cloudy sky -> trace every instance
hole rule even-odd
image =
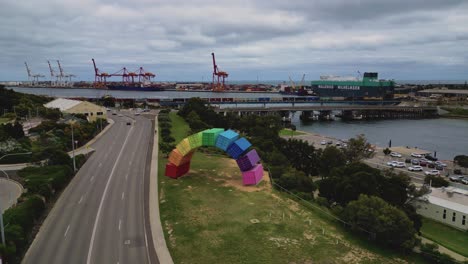
[[[32,0],[28,1],[0,0],[0,80],[26,80],[25,60],[34,73],[41,73],[49,77],[47,61],[60,59],[65,71],[78,75],[79,80],[91,80],[95,77],[91,58],[95,58],[99,68],[104,72],[113,73],[125,66],[132,70],[142,66],[157,75],[156,80],[206,80],[211,78],[212,69],[211,52],[215,52],[219,68],[229,73],[229,80],[287,80],[289,75],[296,80],[306,73],[306,79],[317,79],[322,74],[355,75],[357,71],[379,71],[380,77],[402,80],[428,79],[437,80],[468,80],[468,1],[462,0],[277,0],[191,0]]]

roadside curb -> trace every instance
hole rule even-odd
[[[159,157],[158,148],[158,135],[156,132],[154,135],[151,164],[150,179],[149,204],[150,222],[152,237],[157,256],[160,264],[173,264],[172,258],[167,247],[161,222],[159,207],[158,180],[158,161]],[[155,119],[155,129],[157,129],[158,123],[158,117],[156,114]]]
[[[17,201],[21,195],[25,192],[24,187],[18,182],[14,180],[6,178],[0,178],[0,181],[7,181],[12,183],[16,185],[20,191],[20,195],[14,199],[15,201],[16,202],[9,207],[9,208],[13,207],[15,204],[16,206]],[[6,211],[8,208],[3,208],[2,206],[2,209]]]

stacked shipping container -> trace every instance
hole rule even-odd
[[[257,152],[254,150],[249,151],[246,155],[242,156],[252,144],[245,138],[239,138],[239,134],[231,130],[224,131],[224,129],[218,128],[213,128],[192,135],[182,140],[170,154],[169,157],[169,163],[166,164],[166,168],[165,175],[176,179],[188,173],[190,166],[190,162],[196,148],[203,146],[215,146],[225,151],[236,160],[239,167],[242,172],[244,185],[256,185],[263,179],[263,166],[259,164],[260,159]]]

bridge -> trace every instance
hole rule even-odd
[[[429,106],[418,107],[414,106],[405,106],[378,104],[371,105],[351,104],[346,105],[342,104],[323,104],[319,103],[299,105],[277,106],[255,106],[237,107],[227,106],[215,108],[215,111],[221,114],[235,113],[241,116],[246,115],[279,115],[286,120],[290,118],[296,112],[301,112],[301,120],[333,120],[335,116],[347,120],[366,119],[364,120],[375,119],[386,119],[409,118],[433,118],[438,117],[438,111],[437,107]]]

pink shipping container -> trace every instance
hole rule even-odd
[[[244,172],[242,172],[243,180],[243,184],[246,185],[256,185],[262,180],[263,176],[263,168],[262,164],[257,164],[256,166],[249,170]]]

